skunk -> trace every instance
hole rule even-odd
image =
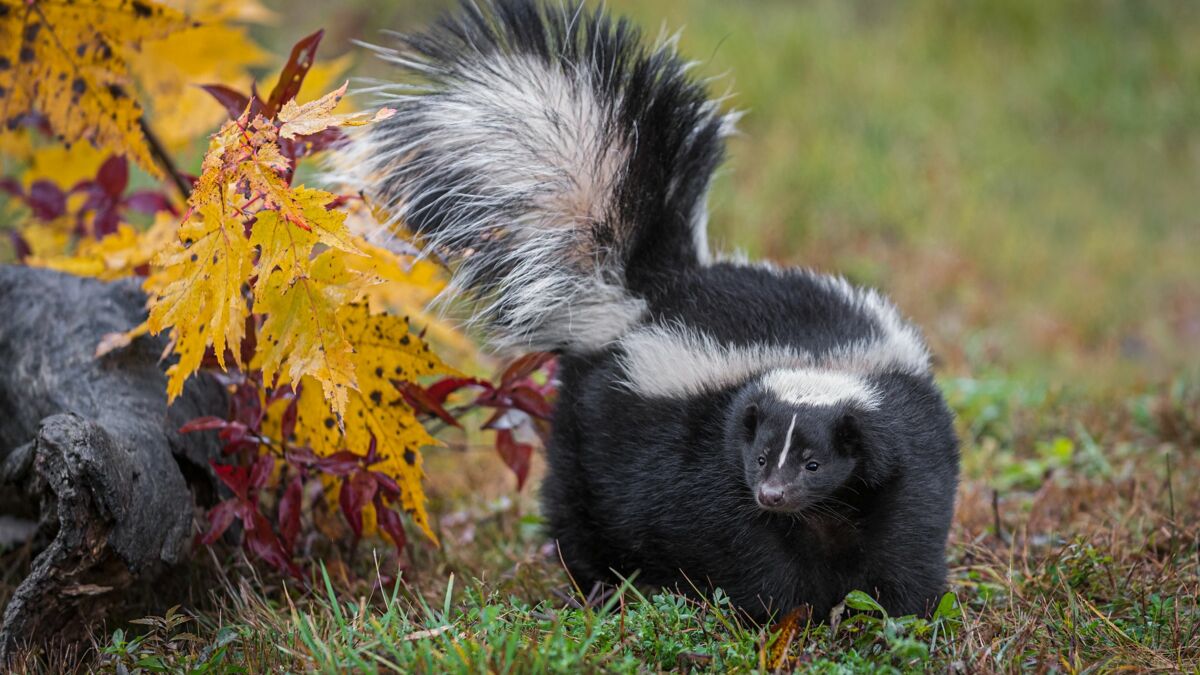
[[[523,0],[469,1],[422,33],[395,35],[395,48],[373,48],[406,73],[405,83],[374,87],[397,113],[354,138],[340,154],[341,176],[454,269],[449,293],[470,303],[473,321],[499,351],[542,350],[559,354],[559,389],[542,498],[548,528],[572,577],[581,585],[638,575],[639,581],[704,594],[717,587],[756,620],[806,605],[823,617],[853,589],[871,592],[891,614],[928,613],[945,585],[945,550],[958,477],[958,445],[950,413],[933,380],[924,339],[882,295],[812,271],[713,258],[707,244],[705,195],[736,116],[722,112],[674,51],[673,39],[645,47],[636,27],[601,10]]]

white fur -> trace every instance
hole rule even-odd
[[[878,407],[878,395],[869,384],[865,382],[860,374],[814,369],[780,369],[768,372],[762,380],[765,387],[781,400],[794,405],[821,406],[831,406],[846,402],[853,402],[865,408],[872,409]]]
[[[784,446],[780,455],[777,468],[782,469],[785,464],[792,440],[792,434],[793,434],[798,414],[793,414],[787,433]]]
[[[889,371],[923,375],[929,372],[929,359],[919,335],[902,321],[892,308],[890,315],[894,322],[881,322],[881,336],[847,344],[820,356],[788,345],[762,344],[745,346],[720,344],[709,335],[681,325],[669,327],[658,325],[644,326],[620,339],[623,385],[646,397],[688,397],[734,385],[770,372],[815,374],[804,384],[798,375],[780,375],[775,381],[779,386],[778,391],[798,399],[806,395],[813,402],[839,400],[834,385],[847,387],[847,396],[868,403],[871,399],[861,381],[862,376]],[[881,305],[872,309],[888,316],[886,301],[875,295]],[[844,373],[847,379],[838,380],[822,377],[830,373]],[[845,287],[859,293],[846,283]]]
[[[366,193],[391,215],[386,230],[413,218],[411,190],[419,180],[458,189],[427,208],[437,210],[445,225],[424,239],[424,251],[457,263],[455,278],[440,300],[471,296],[477,301],[472,321],[488,330],[492,346],[504,350],[575,348],[584,352],[600,348],[630,331],[645,316],[645,303],[624,291],[620,249],[628,244],[634,227],[618,222],[616,193],[635,141],[614,133],[622,100],[597,100],[593,71],[583,66],[575,67],[520,54],[493,52],[451,64],[428,62],[421,55],[370,46],[379,56],[427,79],[428,84],[380,84],[370,89],[399,111],[388,124],[404,130],[401,134],[359,132],[337,157],[329,178]],[[471,242],[505,240],[503,257],[512,269],[498,280],[483,270],[494,270],[495,258],[472,259]],[[708,261],[706,215],[701,207],[690,225],[700,260]],[[599,250],[589,236],[592,225],[602,222],[613,229],[615,252]],[[722,136],[733,132],[738,113],[722,116],[713,101],[705,114],[720,119]],[[655,49],[673,55],[678,35],[662,37]],[[480,297],[472,291],[483,279],[496,284],[492,297]],[[479,182],[462,185],[461,175],[474,176]]]
[[[503,297],[505,329],[493,331],[490,342],[499,349],[553,349],[569,344],[588,350],[601,347],[628,331],[644,315],[644,302],[628,295],[618,283],[624,274],[613,256],[590,248],[585,234],[592,224],[610,219],[615,208],[615,190],[631,149],[609,134],[620,101],[598,102],[587,69],[567,70],[524,55],[495,54],[459,69],[446,84],[428,90],[409,86],[378,87],[406,124],[405,144],[364,131],[341,153],[331,178],[371,193],[386,175],[407,175],[454,186],[456,174],[483,177],[483,184],[468,186],[429,207],[440,209],[448,225],[425,240],[425,251],[457,259],[459,273],[443,299],[461,296],[474,281],[469,242],[493,238],[507,238],[506,258],[519,262],[499,283],[494,298],[481,298],[474,316],[484,326],[497,315]],[[398,194],[388,195],[383,204],[391,216],[390,228],[412,217],[401,179]],[[437,66],[397,52],[377,49],[386,58],[409,69],[445,77]],[[522,211],[514,219],[508,206],[520,203]]]
[[[744,251],[732,251],[715,256],[716,262],[763,269],[779,276],[794,275],[805,275],[823,285],[831,292],[842,297],[851,306],[873,318],[879,327],[882,336],[873,340],[845,345],[827,359],[831,362],[854,363],[862,371],[878,371],[894,368],[913,373],[924,373],[930,371],[930,355],[923,339],[915,327],[905,321],[891,302],[875,290],[852,285],[844,277],[821,274],[806,269],[781,267],[770,261],[751,261]]]

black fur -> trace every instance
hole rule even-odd
[[[873,593],[892,614],[928,612],[945,586],[945,550],[957,482],[958,452],[951,416],[929,373],[922,344],[916,357],[836,361],[837,354],[896,335],[898,320],[861,292],[822,275],[708,261],[703,236],[704,194],[722,153],[723,119],[673,51],[644,49],[637,29],[602,13],[526,0],[493,0],[478,6],[470,2],[425,33],[399,37],[401,51],[384,57],[417,70],[427,83],[423,96],[398,96],[399,113],[369,132],[365,161],[374,175],[363,188],[420,234],[429,235],[457,265],[457,287],[494,301],[487,317],[495,335],[531,334],[561,353],[560,392],[542,497],[550,531],[575,579],[584,584],[634,575],[643,582],[703,592],[718,586],[756,619],[808,603],[823,617],[852,589]],[[472,80],[537,73],[587,75],[564,86],[590,81],[606,141],[627,149],[614,181],[581,212],[601,217],[547,223],[545,233],[506,226],[558,217],[538,202],[544,195],[470,172],[470,151],[452,143],[454,125],[429,101],[467,91]],[[728,348],[772,347],[812,356],[813,369],[841,367],[872,394],[811,400],[784,396],[764,383],[764,375],[785,367],[770,361],[692,394],[649,396],[628,385],[623,337],[648,325],[686,331]],[[536,261],[545,278],[568,278],[542,316],[511,319],[533,283],[515,271],[528,264],[520,237],[559,237],[569,234],[561,254],[570,264]],[[613,313],[628,322],[612,342],[579,340],[564,324],[590,284],[624,293]],[[560,147],[538,148],[537,126],[515,122],[491,107],[486,125],[552,162],[563,161]],[[574,124],[549,103],[544,112],[556,127]],[[588,307],[589,317],[604,317],[606,299]],[[682,360],[660,363],[664,370],[692,367]],[[542,70],[510,67],[528,60],[542,64]]]
[[[945,545],[952,517],[958,470],[958,453],[952,418],[931,377],[881,372],[868,379],[883,395],[878,410],[809,410],[796,430],[797,439],[819,437],[833,427],[829,419],[852,413],[859,436],[852,451],[860,458],[853,477],[824,500],[820,507],[798,515],[762,510],[747,479],[743,445],[731,438],[730,427],[741,428],[745,397],[759,394],[753,380],[703,396],[685,399],[646,399],[614,384],[622,379],[618,347],[599,354],[562,356],[554,438],[549,450],[549,472],[542,488],[544,510],[567,567],[581,585],[638,574],[640,581],[689,591],[721,587],[733,601],[757,619],[807,603],[823,618],[852,589],[872,593],[893,615],[930,612],[945,587]],[[757,339],[823,351],[871,333],[871,322],[803,273],[781,274],[730,265],[718,265],[688,276],[688,283],[662,285],[654,307],[657,318],[688,324],[729,343],[754,343]],[[781,410],[769,424],[787,427]]]

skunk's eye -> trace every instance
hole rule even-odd
[[[750,405],[745,411],[743,419],[743,425],[748,435],[753,435],[756,431],[758,423],[758,409],[756,405]],[[761,458],[764,463],[766,458]]]
[[[811,471],[817,471],[819,467],[819,463],[814,461],[810,461],[805,466],[806,470]]]
[[[766,458],[764,455],[760,455],[759,457],[758,455],[757,461],[759,466],[764,466],[766,462]]]

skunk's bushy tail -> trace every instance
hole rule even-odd
[[[406,71],[408,82],[376,87],[398,113],[356,137],[341,155],[342,173],[399,224],[417,233],[430,253],[444,257],[455,269],[451,292],[474,300],[474,316],[496,348],[588,352],[614,340],[639,322],[646,310],[638,292],[659,276],[704,263],[707,257],[705,194],[734,116],[721,114],[668,41],[648,49],[632,24],[574,5],[542,5],[532,0],[488,0],[467,3],[423,33],[395,36],[395,48],[374,48],[382,57]]]

